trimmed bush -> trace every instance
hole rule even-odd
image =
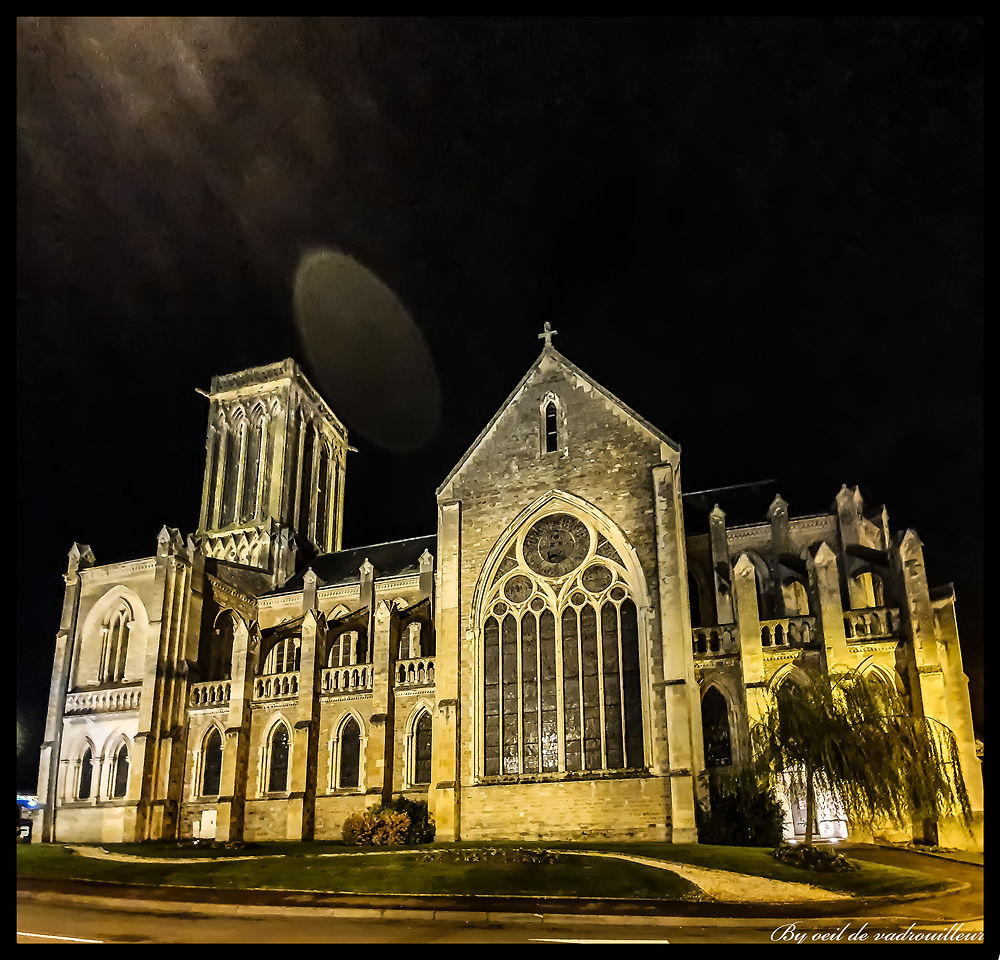
[[[416,802],[400,797],[385,804],[377,803],[363,813],[352,814],[345,819],[342,829],[342,835],[345,843],[353,845],[394,845],[427,843],[433,840],[435,833],[435,824],[429,815],[426,802]]]

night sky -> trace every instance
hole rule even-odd
[[[557,349],[680,444],[686,491],[774,478],[761,508],[745,517],[720,497],[733,522],[756,520],[778,490],[796,515],[827,510],[841,484],[859,485],[869,507],[886,502],[893,531],[914,526],[924,540],[930,585],[954,582],[977,727],[982,725],[983,543],[983,24],[977,20],[676,20],[644,21],[418,20],[21,20],[17,24],[17,708],[28,746],[18,756],[18,787],[33,790],[68,548],[74,540],[91,544],[99,563],[151,556],[162,524],[195,530],[202,482],[208,387],[211,376],[294,356],[345,422],[353,445],[347,477],[344,547],[436,532],[435,489],[534,360],[543,321],[552,321]],[[367,323],[357,290],[339,296],[332,275],[301,295],[297,287],[311,256],[340,250],[372,270],[396,293],[403,321]]]

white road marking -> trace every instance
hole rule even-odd
[[[41,934],[19,931],[17,931],[17,937],[30,937],[42,939],[66,941],[81,943],[104,943],[104,941],[98,940]]]
[[[580,944],[638,944],[661,943],[669,943],[669,941],[664,939],[656,940],[649,939],[633,940],[622,939],[618,940],[614,939],[573,939],[551,938],[532,938],[531,942],[569,943]]]

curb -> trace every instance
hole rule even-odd
[[[957,858],[944,853],[940,853],[932,851],[906,847],[882,846],[878,845],[878,849],[883,849],[889,851],[896,851],[916,854],[965,866],[974,867],[980,869],[984,869],[984,864]]]
[[[571,919],[574,923],[671,924],[678,918],[814,918],[851,916],[868,909],[962,892],[971,888],[969,883],[955,883],[937,891],[894,896],[812,901],[770,902],[652,900],[590,900],[582,898],[492,897],[474,896],[452,897],[438,895],[374,896],[308,891],[259,889],[247,890],[161,886],[153,887],[96,881],[51,881],[18,879],[18,898],[161,914],[321,916],[394,920],[462,920],[472,923],[502,922],[507,923],[564,924]],[[157,890],[157,899],[147,898],[151,889]]]

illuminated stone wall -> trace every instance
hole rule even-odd
[[[795,518],[777,496],[762,522],[732,527],[719,507],[708,514],[707,532],[684,529],[679,448],[549,346],[439,489],[437,545],[406,566],[386,570],[345,550],[332,583],[323,583],[303,557],[339,544],[344,482],[321,507],[323,460],[313,455],[308,472],[290,469],[306,448],[288,410],[310,411],[341,470],[347,438],[335,417],[290,360],[213,380],[201,525],[192,538],[164,526],[150,558],[99,566],[87,545],[71,549],[41,759],[34,839],[101,842],[198,835],[225,840],[338,839],[346,816],[394,794],[428,800],[441,840],[574,837],[695,840],[694,809],[707,743],[737,764],[749,755],[748,730],[779,683],[804,677],[803,668],[862,668],[907,696],[913,708],[946,722],[957,738],[978,828],[972,838],[951,822],[938,825],[941,843],[981,848],[983,793],[952,590],[927,586],[922,545],[914,531],[892,535],[885,507],[867,508],[857,488],[842,487],[826,514]],[[256,444],[241,437],[235,477],[257,476],[254,496],[229,491],[244,513],[224,518],[225,478],[217,468],[218,435],[258,409],[268,417],[261,470],[249,467]],[[542,694],[540,637],[512,632],[487,656],[488,617],[498,626],[514,610],[521,626],[551,607],[557,694]],[[285,788],[269,790],[270,735],[279,719],[288,737]],[[416,725],[425,711],[432,719],[429,780],[415,777]],[[359,730],[357,784],[340,785],[341,756],[351,718]],[[218,793],[204,793],[206,735],[215,728],[221,741]],[[864,833],[827,804],[819,834]],[[115,762],[125,743],[130,766],[124,796],[113,795]],[[89,744],[95,764],[90,796],[80,797],[82,754]],[[713,691],[713,723],[724,717],[725,735],[703,727],[703,698]],[[590,666],[573,674],[573,629]],[[634,649],[635,681],[625,698],[625,655]],[[587,628],[587,607],[611,617]],[[789,834],[796,833],[790,795],[785,797]]]

